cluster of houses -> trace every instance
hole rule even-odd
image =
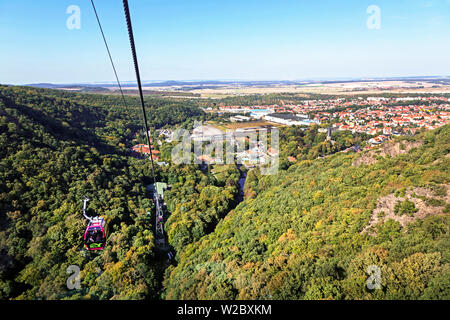
[[[276,155],[277,151],[271,148],[268,149],[259,141],[254,145],[247,148],[244,147],[244,141],[249,141],[249,137],[253,134],[257,134],[262,131],[273,129],[272,125],[242,128],[225,132],[211,125],[201,125],[193,129],[190,138],[192,142],[198,142],[202,143],[207,142],[212,143],[214,142],[229,143],[240,146],[233,149],[233,155],[237,161],[249,167],[260,164],[263,164],[270,161],[269,157]],[[150,147],[146,144],[137,144],[131,148],[131,152],[134,157],[143,158],[150,155]],[[154,145],[151,145],[151,150],[152,158],[159,165],[169,165],[165,162],[159,162],[160,151],[155,149]],[[198,155],[197,160],[203,163],[213,163],[217,160],[209,155]],[[172,131],[165,129],[165,131],[158,131],[159,135],[163,135],[167,141],[171,140],[173,135]]]
[[[367,97],[341,98],[325,100],[304,100],[301,104],[295,105],[239,106],[220,106],[220,112],[226,112],[250,114],[247,116],[235,116],[235,121],[244,121],[250,118],[261,119],[285,125],[306,125],[319,124],[323,122],[333,122],[333,129],[340,130],[348,130],[353,132],[363,133],[378,136],[372,139],[372,144],[379,144],[392,135],[413,134],[421,127],[431,130],[446,124],[450,121],[450,99],[442,96],[415,96],[413,97],[397,97],[393,98],[383,97]],[[314,114],[313,119],[308,118],[307,114]]]
[[[289,105],[219,106],[219,112],[236,114],[229,118],[232,122],[245,122],[257,119],[263,119],[270,122],[285,125],[312,125],[327,122],[333,123],[329,130],[348,130],[354,133],[365,133],[375,136],[368,141],[373,145],[378,145],[396,135],[407,134],[415,134],[419,128],[434,129],[450,122],[450,99],[440,96],[432,96],[430,97],[402,97],[398,98],[376,97],[365,97],[343,98],[324,100],[303,100],[301,104],[295,105]],[[194,128],[190,137],[192,141],[204,142],[209,141],[235,141],[240,135],[245,137],[252,133],[257,133],[262,130],[271,130],[272,125],[240,128],[230,132],[224,132],[217,128],[209,125],[205,125]],[[243,162],[263,161],[272,152],[261,145],[256,145],[247,150],[236,153],[237,159]],[[131,148],[133,155],[140,157],[151,154],[149,146],[144,144],[139,144]],[[157,133],[170,143],[174,133],[168,129],[161,129]],[[153,160],[159,161],[159,151],[152,146],[152,156]],[[200,156],[202,162],[208,163],[214,161],[210,156]],[[288,161],[295,162],[294,157]]]
[[[351,107],[377,107],[389,106],[395,104],[411,102],[417,103],[409,107],[427,108],[429,110],[436,108],[443,108],[448,110],[450,106],[450,98],[440,96],[420,97],[399,97],[395,98],[379,97],[367,97],[341,98],[324,100],[320,99],[314,100],[303,100],[301,104],[293,105],[295,104],[276,105],[278,104],[268,105],[238,106],[219,106],[219,113],[226,113],[247,114],[252,118],[262,118],[270,114],[283,113],[304,114],[308,114],[312,113],[316,115],[315,120],[326,120],[334,113],[326,112],[328,110],[332,110],[337,108],[341,109],[346,107],[350,108],[346,112],[351,112]]]
[[[190,136],[191,141],[194,142],[227,143],[233,146],[233,155],[238,163],[241,163],[247,166],[252,166],[258,164],[263,164],[267,162],[269,158],[276,155],[277,151],[271,148],[267,148],[260,140],[246,148],[243,143],[250,141],[249,137],[269,130],[274,128],[270,125],[264,126],[241,128],[225,132],[211,125],[202,125],[195,128]],[[211,163],[215,162],[215,159],[208,155],[199,155],[196,159],[204,163]]]
[[[137,144],[131,148],[132,155],[136,157],[144,157],[149,155],[150,153],[150,148],[148,144]],[[152,160],[159,161],[159,156],[160,152],[159,150],[155,150],[153,145],[151,145]]]
[[[328,120],[338,121],[332,125],[338,130],[349,130],[353,132],[364,133],[375,135],[381,134],[384,136],[407,134],[415,134],[418,129],[422,127],[431,130],[446,124],[450,122],[450,115],[449,106],[442,105],[431,108],[427,106],[410,105],[412,106],[384,106],[376,109],[370,108],[366,108],[355,111],[348,110],[333,113]]]

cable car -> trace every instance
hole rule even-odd
[[[89,199],[84,199],[83,213],[84,217],[89,221],[86,230],[84,234],[84,244],[86,249],[90,251],[97,250],[103,250],[106,244],[106,220],[102,217],[90,217],[86,215],[86,204]]]
[[[84,242],[86,250],[103,250],[105,246],[106,242],[105,219],[101,217],[92,218],[87,227],[84,236]]]

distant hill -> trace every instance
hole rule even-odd
[[[263,86],[286,85],[321,84],[344,83],[358,82],[401,81],[421,81],[435,83],[448,84],[450,80],[450,76],[410,76],[406,77],[391,77],[357,78],[327,79],[312,79],[290,80],[177,80],[155,81],[142,81],[144,87],[165,87],[178,86],[202,88],[208,87],[232,85],[250,86]],[[42,83],[28,84],[28,86],[43,88],[50,88],[54,89],[61,88],[82,88],[97,87],[102,88],[117,87],[117,83],[106,82],[104,83],[82,84],[62,84]],[[121,83],[122,87],[136,87],[136,83],[132,81],[125,81]]]

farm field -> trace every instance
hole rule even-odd
[[[286,125],[284,125],[272,122],[266,121],[252,121],[246,122],[224,123],[219,123],[212,121],[211,121],[207,123],[211,125],[222,131],[228,130],[232,130],[249,128],[258,127],[272,126],[277,127],[282,127]]]

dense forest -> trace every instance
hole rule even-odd
[[[157,299],[162,275],[161,266],[155,257],[150,215],[145,214],[152,209],[152,202],[145,186],[149,181],[150,168],[148,162],[130,157],[128,149],[136,141],[136,134],[141,128],[138,100],[127,96],[129,107],[124,107],[120,98],[113,96],[78,94],[52,90],[1,86],[0,94],[0,299],[12,298],[23,299],[63,299],[67,298],[110,299]],[[168,124],[186,125],[193,120],[203,120],[207,116],[197,107],[191,103],[180,105],[167,100],[149,98],[146,103],[151,106],[151,127],[158,128]],[[82,199],[86,196],[90,198],[88,214],[106,216],[110,231],[107,247],[100,255],[84,251],[82,240],[85,224],[81,214]],[[68,291],[66,285],[68,265],[78,265],[81,270],[81,290]]]
[[[171,143],[162,142],[158,147],[167,166],[156,166],[157,179],[171,185],[164,197],[171,214],[165,225],[168,241],[177,254],[169,266],[156,250],[152,230],[152,199],[146,187],[151,182],[149,161],[130,157],[129,147],[142,141],[142,122],[138,99],[126,95],[127,107],[119,96],[77,93],[35,88],[0,86],[0,299],[450,299],[449,174],[450,125],[412,137],[397,138],[384,147],[362,152],[340,152],[354,145],[363,145],[368,136],[339,132],[333,133],[331,142],[315,127],[307,128],[292,127],[280,129],[280,170],[276,175],[262,176],[257,168],[248,170],[242,202],[238,185],[243,169],[235,165],[218,166],[176,165],[170,162]],[[194,121],[217,120],[215,115],[205,113],[200,109],[212,101],[145,97],[152,129],[175,126],[191,128]],[[87,214],[105,216],[109,226],[107,245],[101,253],[84,251],[82,237],[86,224],[81,214],[82,201],[86,195],[90,198]],[[69,290],[66,285],[69,265],[78,265],[81,271],[81,289]],[[368,267],[374,265],[380,269],[381,289],[369,290],[366,285]],[[277,97],[267,96],[265,101],[270,103]],[[242,97],[250,102],[261,97]],[[224,99],[213,103],[238,102]]]
[[[449,169],[450,129],[448,125],[431,132],[425,132],[413,138],[399,138],[388,151],[406,150],[410,152],[387,152],[383,149],[361,153],[338,153],[322,159],[300,161],[275,175],[263,177],[256,172],[250,171],[246,183],[246,198],[219,223],[213,232],[194,243],[185,247],[178,257],[178,265],[169,267],[164,282],[166,299],[450,299],[449,200],[448,191]],[[368,267],[378,268],[380,276],[379,289],[369,289],[366,285],[369,277]]]
[[[312,160],[316,159],[320,157],[325,157],[347,149],[351,147],[360,147],[365,145],[370,136],[364,133],[352,133],[348,131],[333,132],[330,140],[326,140],[327,133],[319,131],[319,127],[315,125],[308,128],[303,128],[298,126],[284,127],[280,129],[280,168],[284,170],[288,168],[291,164],[288,159],[291,158],[291,161]]]
[[[168,235],[170,243],[177,252],[181,252],[186,245],[193,243],[201,239],[205,235],[213,231],[219,220],[225,217],[225,216],[235,204],[239,190],[237,185],[240,175],[239,171],[235,165],[231,165],[215,175],[209,175],[197,170],[180,175],[181,179],[173,185],[171,190],[167,193],[168,203],[168,207],[171,214],[165,225]]]

